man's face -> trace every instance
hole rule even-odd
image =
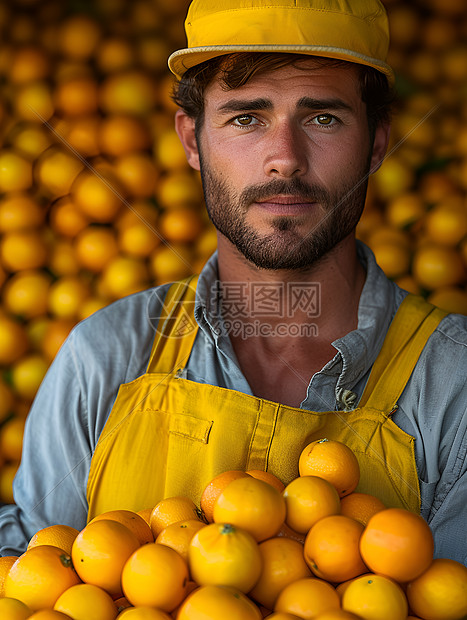
[[[373,162],[365,106],[361,99],[357,72],[354,67],[318,67],[314,59],[303,61],[298,67],[290,66],[254,77],[239,89],[225,91],[217,81],[206,90],[204,122],[198,141],[199,161],[208,213],[219,232],[242,254],[257,267],[265,269],[305,269],[316,263],[353,232],[363,209],[369,169]]]

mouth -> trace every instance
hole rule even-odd
[[[316,206],[316,202],[306,197],[298,195],[274,195],[253,202],[253,204],[273,215],[285,215],[287,216],[302,215],[309,212],[312,208]]]

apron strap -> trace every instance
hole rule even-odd
[[[161,315],[159,319],[147,369],[147,373],[161,373],[172,374],[185,366],[191,351],[199,327],[194,317],[194,306],[198,276],[196,275],[174,283],[170,287],[165,298]]]
[[[397,405],[398,400],[408,381],[422,351],[428,339],[440,322],[449,313],[432,305],[419,296],[409,294],[403,300],[392,321],[380,352],[374,364],[358,406],[365,406],[388,412],[392,412]]]

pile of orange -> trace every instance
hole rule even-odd
[[[74,620],[146,620],[218,620],[222,618],[237,620],[312,620],[462,620],[467,614],[467,567],[451,559],[433,559],[433,535],[424,518],[403,508],[387,508],[378,497],[356,491],[360,475],[358,461],[346,444],[324,438],[305,446],[299,461],[299,476],[285,486],[272,472],[230,470],[217,475],[206,486],[197,505],[190,497],[176,496],[163,499],[154,506],[137,512],[118,508],[93,517],[81,531],[65,525],[53,525],[36,532],[22,556],[0,558],[0,614],[2,618],[70,618]]]
[[[170,98],[172,80],[165,64],[170,52],[185,45],[183,26],[188,0],[96,0],[90,4],[55,0],[14,0],[0,4],[0,415],[0,501],[13,501],[11,483],[20,459],[22,429],[34,395],[60,345],[76,323],[117,298],[142,289],[198,272],[216,246],[216,234],[205,215],[199,175],[187,165],[184,152],[173,128],[174,105]],[[453,311],[467,313],[467,208],[465,195],[467,172],[467,96],[464,86],[467,76],[467,14],[463,0],[437,0],[409,3],[399,0],[385,0],[390,19],[393,44],[389,61],[397,72],[402,111],[395,117],[391,150],[382,168],[370,180],[369,197],[357,235],[370,245],[385,273],[410,291],[420,293],[436,304]]]

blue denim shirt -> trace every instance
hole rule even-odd
[[[115,399],[120,384],[130,382],[145,372],[154,336],[154,317],[158,317],[168,284],[122,299],[99,311],[75,327],[54,360],[37,394],[26,423],[22,462],[14,483],[15,505],[0,507],[0,555],[20,554],[35,531],[55,523],[65,523],[80,529],[84,527],[87,513],[86,486],[92,455]],[[430,524],[435,537],[435,556],[452,558],[467,564],[467,457],[466,373],[467,367],[467,316],[450,315],[444,319],[430,338],[404,391],[393,419],[406,432],[415,437],[415,453],[421,488],[422,514]],[[311,378],[300,407],[318,412],[345,408],[349,402],[357,403],[395,312],[407,293],[386,278],[367,247],[358,242],[358,253],[367,275],[359,305],[357,329],[334,342],[335,356]],[[189,379],[252,394],[251,389],[237,362],[229,338],[216,330],[218,311],[212,291],[217,279],[217,257],[215,253],[200,274],[194,315],[200,327],[185,372]]]

